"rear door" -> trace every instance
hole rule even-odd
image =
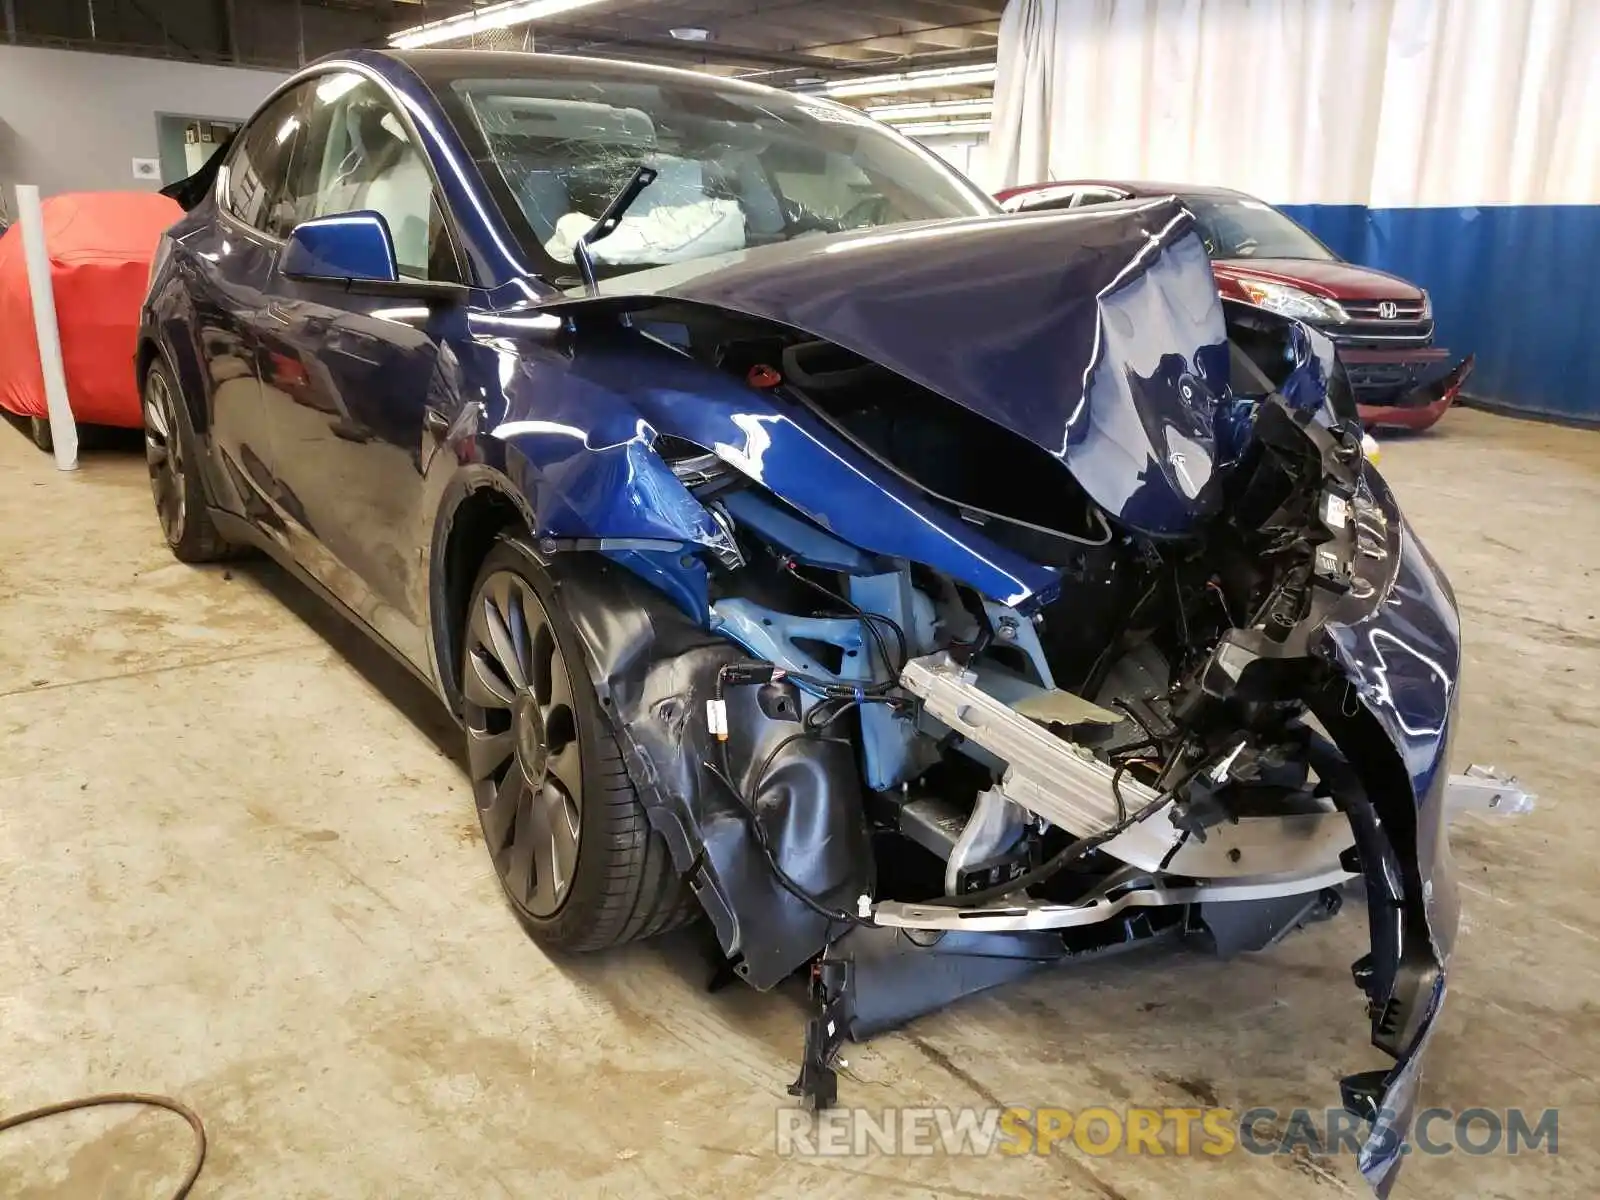
[[[273,420],[273,472],[284,493],[295,557],[339,599],[417,666],[427,668],[425,572],[420,550],[430,533],[431,515],[423,511],[422,475],[438,443],[437,423],[429,424],[428,399],[449,327],[465,332],[464,312],[458,308],[346,292],[325,284],[295,282],[274,271],[267,285],[260,361],[264,405]],[[376,83],[355,73],[333,72],[315,78],[289,192],[296,222],[365,209],[382,213],[392,232],[400,275],[421,280],[463,282],[462,268],[430,168],[409,123]]]
[[[206,406],[200,422],[210,438],[220,478],[213,478],[213,493],[224,506],[271,524],[270,425],[263,411],[254,330],[268,302],[267,289],[285,227],[284,188],[302,127],[307,88],[299,87],[284,93],[261,111],[236,139],[216,181],[217,219],[183,239],[184,263],[195,316],[190,324],[204,375]]]

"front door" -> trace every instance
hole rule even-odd
[[[462,311],[446,306],[352,294],[330,285],[291,281],[274,272],[259,330],[263,404],[273,425],[273,469],[291,525],[291,547],[298,560],[342,601],[418,667],[427,668],[424,558],[432,517],[424,511],[422,474],[437,443],[427,418],[428,396],[452,329],[466,330]],[[462,282],[461,269],[428,166],[403,121],[376,83],[345,71],[317,77],[290,187],[298,221],[364,209],[380,212],[389,224],[402,277]]]
[[[288,90],[265,108],[240,135],[218,177],[217,219],[185,236],[183,261],[191,275],[187,288],[195,309],[193,326],[203,379],[185,382],[192,396],[197,383],[205,398],[205,410],[195,414],[197,431],[211,440],[214,473],[210,490],[219,505],[273,528],[270,423],[262,406],[255,330],[265,310],[281,238],[288,232],[282,193],[300,130],[306,88]]]

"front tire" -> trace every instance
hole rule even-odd
[[[162,531],[174,555],[181,561],[192,563],[215,562],[232,556],[234,549],[216,529],[208,514],[197,456],[179,391],[164,363],[158,358],[149,368],[144,382],[143,415],[145,449],[153,497]]]
[[[469,770],[486,845],[506,896],[530,933],[545,947],[568,951],[594,951],[666,930],[691,914],[694,900],[674,870],[667,846],[651,827],[624,765],[621,751],[585,669],[578,634],[561,609],[555,586],[527,546],[503,537],[485,559],[471,594],[463,642],[462,681]]]
[[[34,416],[29,418],[30,424],[30,437],[37,448],[46,453],[53,453],[53,433],[47,417]]]

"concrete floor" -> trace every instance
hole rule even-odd
[[[684,935],[577,962],[552,962],[521,935],[491,877],[448,724],[420,687],[267,564],[196,570],[173,562],[159,537],[140,460],[103,452],[64,476],[11,429],[0,433],[0,1114],[109,1088],[173,1092],[203,1113],[213,1145],[198,1197],[883,1196],[1297,1197],[1364,1193],[1349,1158],[915,1157],[796,1161],[774,1154],[774,1127],[800,1044],[800,998],[733,988],[708,996],[695,938]],[[1460,411],[1427,437],[1387,444],[1385,465],[1414,523],[1452,577],[1464,612],[1469,665],[1456,756],[1511,768],[1543,794],[1538,813],[1517,823],[1459,822],[1453,835],[1467,906],[1447,1012],[1432,1051],[1424,1097],[1439,1106],[1562,1107],[1559,1156],[1413,1159],[1396,1195],[1591,1196],[1600,1191],[1600,1007],[1597,735],[1600,724],[1600,435]],[[1266,953],[1226,964],[1166,950],[1054,974],[961,1005],[848,1054],[844,1099],[867,1106],[942,1104],[1328,1106],[1342,1072],[1380,1064],[1347,971],[1366,937],[1359,907]],[[175,1117],[101,1109],[0,1135],[0,1196],[155,1197],[177,1180],[189,1136]]]

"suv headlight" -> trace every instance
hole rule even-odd
[[[1423,289],[1422,296],[1422,320],[1432,320],[1431,297],[1427,291]]]
[[[1265,309],[1287,316],[1305,320],[1343,322],[1349,319],[1344,310],[1334,301],[1315,296],[1298,288],[1282,284],[1254,280],[1240,279],[1239,286],[1252,302]]]

